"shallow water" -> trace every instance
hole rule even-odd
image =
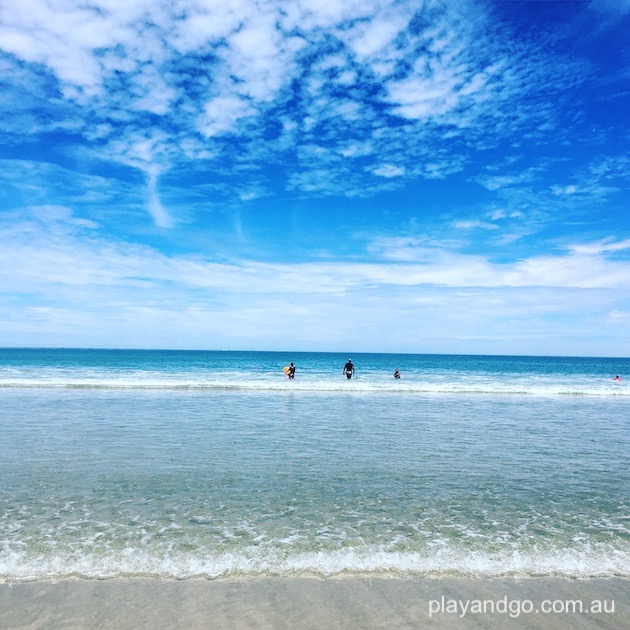
[[[630,575],[629,496],[630,447],[628,436],[630,404],[624,379],[618,388],[610,377],[628,365],[618,360],[421,357],[410,355],[357,355],[357,379],[347,382],[340,370],[348,356],[259,353],[153,353],[138,351],[0,351],[0,550],[0,576],[9,580],[67,576],[161,575],[174,577],[391,571],[404,574],[529,575]],[[580,396],[549,392],[556,381],[571,382]],[[288,381],[280,370],[289,359],[298,365],[296,381]],[[499,385],[516,380],[519,386],[504,392]],[[390,376],[396,366],[404,373],[400,383]],[[236,366],[238,387],[229,385]]]

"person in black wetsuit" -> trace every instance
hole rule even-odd
[[[355,370],[351,359],[349,358],[343,369],[343,373],[346,375],[347,379],[349,379],[353,377]]]
[[[294,379],[295,375],[295,369],[296,369],[293,362],[291,362],[289,367],[289,371],[287,375],[289,379]]]

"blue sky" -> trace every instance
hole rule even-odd
[[[24,0],[0,5],[0,346],[49,346],[301,350],[630,356],[630,129],[630,1],[332,0],[169,0]]]

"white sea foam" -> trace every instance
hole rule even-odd
[[[630,397],[630,387],[607,381],[583,378],[560,382],[556,379],[515,378],[508,380],[495,380],[491,378],[456,378],[442,379],[415,377],[399,381],[367,376],[353,380],[316,376],[288,381],[275,376],[263,377],[252,375],[240,375],[236,378],[222,374],[199,375],[193,378],[177,375],[145,375],[129,374],[112,377],[108,375],[94,375],[91,379],[84,376],[48,374],[44,377],[30,378],[0,377],[0,388],[14,389],[159,390],[217,391],[322,392],[361,393],[449,394],[458,395],[475,394],[504,395]]]
[[[343,548],[332,551],[313,551],[289,553],[281,546],[265,550],[255,547],[217,554],[190,554],[173,552],[168,555],[155,555],[142,548],[128,548],[105,555],[95,555],[77,552],[65,555],[13,553],[4,554],[0,562],[0,579],[4,581],[23,581],[78,576],[88,578],[109,578],[127,576],[155,576],[182,579],[197,577],[213,578],[243,576],[276,575],[280,576],[305,575],[331,576],[342,574],[393,574],[413,576],[436,576],[457,575],[482,578],[510,576],[555,576],[575,578],[598,577],[630,577],[630,551],[613,550],[603,545],[594,545],[586,553],[584,549],[564,549],[528,552],[516,550],[509,553],[493,553],[453,547],[436,549],[425,553],[388,551],[380,547]]]

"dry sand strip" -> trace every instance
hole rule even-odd
[[[442,628],[485,629],[521,628],[570,629],[630,629],[630,579],[604,578],[576,580],[558,578],[500,579],[360,577],[353,576],[322,579],[305,577],[267,577],[233,580],[122,578],[106,580],[66,579],[62,580],[0,584],[0,626],[3,630],[16,629],[177,629],[346,630]]]

